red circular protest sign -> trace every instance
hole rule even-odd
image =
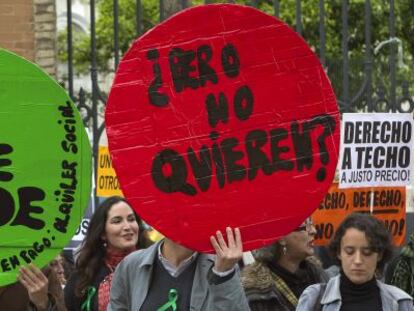
[[[123,193],[143,219],[169,238],[197,251],[212,251],[208,237],[227,226],[240,227],[245,250],[263,246],[289,233],[317,208],[333,179],[337,162],[339,146],[339,114],[334,93],[327,77],[317,58],[301,37],[282,22],[253,8],[235,5],[220,4],[194,7],[171,17],[135,41],[120,63],[110,94],[106,111],[106,122],[110,150]]]

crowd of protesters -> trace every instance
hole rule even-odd
[[[381,222],[371,215],[356,213],[349,215],[338,228],[328,248],[337,268],[326,273],[314,251],[313,243],[316,231],[310,218],[290,233],[271,245],[253,251],[254,262],[246,265],[240,265],[243,255],[241,234],[238,228],[227,228],[225,232],[217,231],[210,241],[215,251],[214,255],[200,254],[167,238],[154,243],[149,238],[142,222],[125,199],[118,197],[110,197],[104,201],[92,216],[87,233],[81,247],[75,254],[75,261],[64,251],[46,267],[39,269],[32,264],[19,270],[18,282],[0,288],[0,308],[6,310],[59,311],[63,310],[98,311],[138,310],[159,311],[202,310],[304,311],[309,310],[337,311],[378,310],[389,311],[414,310],[412,296],[414,292],[414,234],[398,256],[391,261],[393,250],[390,235]],[[384,274],[383,270],[388,264],[388,271]],[[380,278],[385,275],[385,284]]]

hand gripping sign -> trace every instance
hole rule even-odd
[[[64,90],[37,66],[5,50],[0,49],[0,211],[0,286],[15,282],[20,267],[32,263],[42,268],[57,255],[70,240],[78,226],[89,200],[91,181],[91,154],[89,141],[79,114]]]
[[[235,5],[221,4],[194,7],[171,17],[135,41],[120,63],[109,97],[106,113],[106,122],[110,150],[123,193],[140,215],[150,224],[166,236],[190,248],[200,251],[212,251],[208,237],[227,226],[240,227],[245,249],[257,248],[278,239],[298,226],[316,208],[332,182],[338,157],[339,135],[339,114],[334,93],[327,77],[317,58],[301,37],[282,22],[253,8]]]

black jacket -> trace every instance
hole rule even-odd
[[[76,270],[71,276],[68,281],[64,289],[64,295],[66,307],[68,311],[80,311],[81,307],[87,296],[86,294],[82,297],[75,296],[76,285],[78,281],[79,275]],[[92,302],[91,310],[98,311],[98,291],[100,283],[104,280],[106,276],[110,274],[110,270],[106,266],[102,266],[99,270],[95,278],[94,282],[90,285],[96,288],[96,293]]]

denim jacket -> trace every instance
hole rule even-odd
[[[385,284],[377,280],[377,284],[380,290],[383,311],[414,311],[413,302],[412,297],[397,287]],[[325,292],[321,298],[320,303],[322,307],[321,311],[339,311],[342,303],[340,291],[340,275],[330,279],[326,286]],[[307,311],[314,310],[319,297],[321,285],[319,284],[314,284],[305,289],[298,302],[297,311]]]

